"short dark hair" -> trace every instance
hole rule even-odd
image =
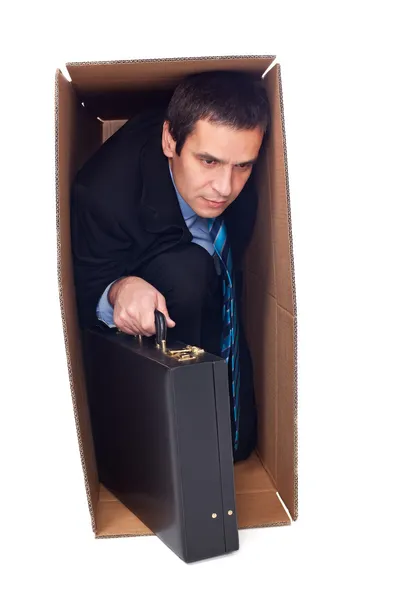
[[[176,151],[179,156],[186,139],[192,132],[198,120],[203,119],[215,123],[226,125],[238,130],[250,130],[258,127],[265,133],[270,124],[270,112],[268,98],[261,78],[242,71],[209,71],[189,75],[178,84],[169,103],[166,115],[172,137],[176,142]]]

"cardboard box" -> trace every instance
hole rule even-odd
[[[259,206],[255,231],[247,253],[244,290],[245,326],[253,361],[257,407],[259,416],[259,442],[257,450],[248,460],[234,466],[238,524],[240,529],[290,524],[297,517],[298,507],[297,472],[297,394],[296,311],[293,255],[281,75],[280,65],[276,62],[264,77],[272,114],[272,128],[266,151],[260,158]],[[55,112],[56,146],[56,183],[59,290],[68,369],[79,445],[92,526],[96,537],[152,535],[145,525],[117,500],[109,491],[99,484],[88,409],[80,332],[78,325],[71,255],[69,202],[71,183],[77,171],[95,150],[130,117],[143,108],[166,101],[180,78],[192,72],[219,69],[240,69],[253,72],[262,76],[275,60],[275,56],[247,56],[140,60],[66,64],[71,82],[58,69],[56,73]]]

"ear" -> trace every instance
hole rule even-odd
[[[162,135],[162,146],[164,154],[169,158],[173,158],[175,154],[176,143],[172,136],[170,132],[169,125],[169,121],[164,121]]]

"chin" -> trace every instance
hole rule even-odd
[[[216,210],[208,210],[204,209],[202,210],[198,210],[200,211],[196,213],[201,217],[206,218],[214,218],[221,215],[224,211],[226,209]]]
[[[229,203],[224,203],[223,206],[210,208],[206,206],[204,206],[202,202],[201,205],[196,206],[194,210],[198,216],[205,218],[214,218],[221,215],[227,208],[229,205]]]

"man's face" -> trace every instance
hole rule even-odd
[[[208,218],[213,218],[223,213],[226,209],[238,196],[248,179],[259,152],[263,137],[262,131],[258,128],[251,130],[236,130],[226,126],[217,124],[204,120],[198,120],[192,133],[188,136],[183,146],[180,157],[176,153],[176,144],[169,131],[168,122],[164,123],[162,142],[164,154],[168,157],[176,186],[183,199],[188,203],[197,215]]]

